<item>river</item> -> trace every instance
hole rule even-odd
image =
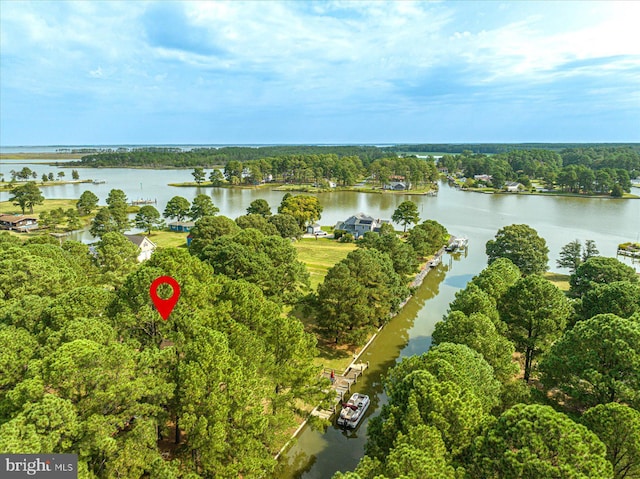
[[[568,272],[555,266],[561,246],[575,239],[595,241],[601,254],[605,256],[615,256],[618,243],[640,239],[640,200],[625,200],[515,195],[497,195],[457,191],[443,184],[437,197],[388,194],[373,194],[336,191],[317,195],[324,208],[320,224],[331,225],[357,212],[364,212],[379,218],[389,218],[400,202],[410,199],[416,202],[422,219],[434,219],[444,225],[451,234],[469,238],[469,249],[465,255],[445,256],[442,264],[431,272],[406,307],[383,330],[361,359],[370,362],[370,367],[354,390],[371,395],[372,403],[365,419],[356,432],[346,433],[332,426],[323,433],[305,428],[294,444],[283,457],[277,474],[277,478],[329,478],[337,470],[352,470],[363,455],[369,418],[378,412],[386,400],[382,387],[381,379],[388,369],[403,357],[428,351],[435,322],[440,320],[457,291],[486,266],[485,244],[503,226],[516,223],[528,223],[546,240],[550,250],[550,270],[564,273]],[[191,170],[136,170],[116,168],[112,169],[79,169],[81,177],[104,180],[105,184],[80,184],[51,186],[42,189],[45,198],[78,198],[84,190],[94,191],[103,205],[110,188],[123,189],[129,199],[148,198],[157,200],[157,207],[161,212],[170,198],[178,194],[190,200],[198,193],[210,194],[221,214],[234,218],[245,213],[248,206],[254,199],[265,198],[275,212],[284,193],[265,189],[187,188],[168,187],[166,183],[192,181]],[[60,168],[20,162],[40,173],[57,172]],[[91,241],[88,231],[75,234],[74,239]],[[18,166],[3,162],[2,171],[8,177],[8,170]],[[8,199],[8,191],[0,193],[0,201]],[[633,193],[640,195],[640,189],[635,187]],[[632,265],[640,271],[640,262]]]

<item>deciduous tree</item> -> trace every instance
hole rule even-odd
[[[283,197],[282,203],[278,209],[278,213],[283,214],[288,214],[295,218],[302,230],[305,226],[319,220],[323,209],[317,197],[306,195],[296,195],[294,196]]]

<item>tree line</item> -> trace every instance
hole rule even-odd
[[[10,170],[10,175],[11,177],[10,182],[35,180],[39,177],[38,173],[30,168],[25,166],[20,170]],[[43,173],[40,180],[44,183],[51,181],[55,181],[55,177],[52,171],[48,173]],[[74,181],[80,179],[79,172],[74,169],[71,174]],[[65,172],[59,171],[57,174],[57,178],[60,182],[65,176]],[[5,175],[1,175],[2,177]]]
[[[551,189],[557,186],[564,191],[590,193],[603,193],[621,197],[623,192],[629,192],[631,187],[630,178],[640,175],[640,150],[629,147],[588,147],[566,149],[559,152],[548,150],[517,150],[491,155],[476,153],[467,150],[456,156],[445,155],[438,160],[438,165],[452,173],[461,171],[471,184],[475,175],[488,175],[492,177],[489,183],[496,188],[501,188],[506,181],[518,181],[528,188],[534,178],[542,181],[546,188]]]
[[[539,477],[640,478],[640,280],[633,269],[613,258],[591,256],[579,264],[572,275],[568,296],[541,275],[548,266],[546,243],[526,224],[503,227],[487,245],[489,266],[470,281],[466,288],[458,292],[446,316],[437,324],[432,338],[433,347],[423,355],[405,358],[387,374],[384,384],[389,401],[369,423],[366,453],[354,472],[336,473],[334,479],[413,478]]]
[[[373,146],[326,146],[285,145],[279,146],[244,147],[197,148],[186,151],[179,149],[161,149],[139,148],[122,151],[93,153],[83,156],[79,163],[84,166],[107,167],[152,167],[163,166],[186,167],[210,167],[223,165],[230,161],[238,161],[242,162],[272,157],[330,155],[335,155],[339,157],[356,156],[366,163],[374,159],[386,156],[385,151]]]

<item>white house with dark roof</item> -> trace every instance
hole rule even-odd
[[[384,220],[376,219],[363,213],[359,213],[350,217],[346,220],[336,224],[335,229],[345,231],[352,234],[356,239],[368,232],[379,232],[381,226],[386,223],[390,225],[390,220]]]
[[[149,259],[157,247],[148,237],[141,235],[125,235],[125,237],[140,249],[137,259],[138,262],[142,262]]]

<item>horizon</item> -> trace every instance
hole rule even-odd
[[[334,145],[584,143],[634,143],[640,141],[640,37],[634,22],[640,15],[640,2],[575,2],[169,2],[14,2],[0,0],[3,13],[0,17],[0,97],[0,147],[100,145]]]

